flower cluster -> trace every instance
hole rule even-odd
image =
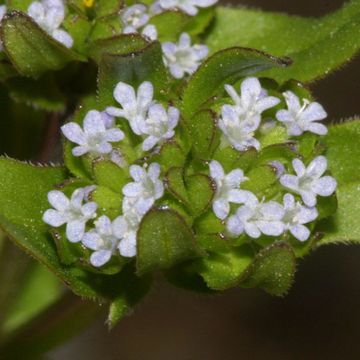
[[[90,200],[92,192],[96,191],[96,186],[76,189],[69,200],[62,191],[51,191],[48,195],[48,200],[53,208],[48,210],[44,213],[43,220],[53,227],[60,227],[66,224],[66,237],[72,243],[81,242],[85,247],[94,251],[90,259],[91,264],[96,267],[104,265],[118,251],[123,257],[132,257],[136,255],[136,234],[140,223],[143,217],[156,201],[162,197],[164,192],[163,182],[159,180],[160,172],[160,165],[154,162],[141,166],[132,164],[129,168],[129,173],[133,181],[125,185],[121,190],[123,194],[122,205],[122,215],[112,220],[104,215],[97,217],[96,213],[98,205]],[[76,145],[72,150],[73,156],[78,157],[88,154],[93,157],[110,155],[119,150],[113,148],[113,143],[118,143],[124,139],[124,132],[117,127],[114,117],[119,117],[127,120],[134,134],[145,139],[142,144],[142,150],[147,152],[162,141],[171,138],[175,134],[174,130],[179,120],[179,111],[174,107],[165,108],[153,99],[153,85],[149,82],[145,82],[140,85],[137,92],[130,85],[119,82],[114,91],[114,96],[121,108],[108,107],[105,111],[92,110],[87,113],[83,121],[83,129],[77,122],[70,122],[62,126],[61,130],[66,138]],[[114,162],[120,166],[125,165]],[[114,160],[111,155],[109,159]]]
[[[62,0],[43,0],[31,3],[27,11],[29,16],[44,30],[53,38],[61,43],[65,46],[69,48],[73,47],[73,40],[70,34],[64,30],[59,28],[65,19],[65,8],[64,4]]]
[[[148,24],[151,20],[151,16],[161,13],[170,9],[179,9],[191,16],[197,15],[198,11],[198,7],[203,8],[209,7],[215,4],[218,0],[161,0],[154,3],[149,7],[142,4],[137,4],[127,7],[121,12],[120,16],[123,27],[123,34],[134,33],[140,33],[151,40],[156,40],[158,37],[158,32],[156,28],[153,24]],[[207,56],[209,51],[207,46],[198,44],[192,45],[189,33],[181,33],[178,43],[168,42],[163,42],[162,47],[164,64],[168,67],[171,74],[174,78],[179,79],[196,71],[200,64]]]
[[[317,156],[306,166],[298,157],[292,160],[293,173],[286,173],[286,166],[280,161],[273,161],[269,164],[277,169],[277,178],[283,189],[274,199],[259,198],[252,192],[241,188],[242,184],[251,181],[239,167],[226,174],[220,161],[210,160],[208,174],[216,186],[212,206],[213,214],[225,224],[227,233],[231,237],[245,236],[256,239],[263,235],[277,237],[289,232],[296,240],[305,241],[309,239],[311,232],[308,225],[318,217],[317,196],[330,196],[336,189],[336,179],[324,174],[328,168],[325,156]],[[95,185],[75,190],[69,200],[62,191],[50,191],[48,199],[53,208],[46,211],[43,217],[44,221],[54,227],[66,226],[66,237],[71,243],[81,242],[84,247],[93,250],[90,261],[93,266],[100,267],[110,260],[117,252],[124,257],[134,257],[137,252],[137,233],[143,217],[164,194],[165,190],[159,163],[147,161],[147,156],[142,156],[142,165],[122,163],[117,165],[128,170],[132,180],[121,189],[122,197],[121,215],[112,220],[106,215],[97,216],[98,205],[92,199],[92,194],[97,191]],[[120,107],[107,107],[104,111],[90,110],[83,120],[83,128],[77,122],[69,122],[62,127],[63,136],[76,145],[72,148],[73,157],[81,157],[87,154],[92,157],[113,159],[112,153],[120,154],[119,144],[126,139],[125,130],[126,125],[140,143],[140,157],[145,152],[157,152],[163,142],[173,137],[180,118],[180,111],[173,106],[166,107],[154,99],[154,89],[152,83],[145,81],[136,89],[122,81],[117,84],[112,95]],[[225,89],[230,96],[232,103],[222,105],[217,124],[223,139],[220,146],[231,145],[236,151],[243,152],[250,148],[261,149],[261,143],[256,137],[262,122],[262,113],[280,104],[281,99],[267,94],[257,78],[247,78],[241,84],[241,95],[231,86],[226,84]],[[326,114],[320,104],[306,101],[302,107],[298,98],[294,93],[288,91],[283,94],[288,109],[279,109],[275,114],[279,126],[283,126],[289,137],[301,135],[304,131],[326,134],[326,127],[316,121],[322,120]],[[280,194],[282,202],[277,202]]]
[[[217,184],[217,191],[213,203],[213,209],[216,216],[222,220],[227,219],[227,230],[230,235],[235,237],[244,233],[252,238],[258,238],[263,234],[269,236],[279,236],[288,230],[297,240],[304,241],[310,237],[310,230],[303,225],[314,221],[318,215],[316,207],[317,201],[316,196],[330,196],[336,190],[336,180],[330,176],[323,176],[327,168],[327,159],[323,156],[318,156],[306,167],[300,159],[294,159],[292,163],[296,175],[283,174],[284,168],[283,164],[277,161],[271,165],[275,166],[278,171],[281,185],[287,190],[299,195],[303,203],[297,201],[291,193],[285,193],[283,200],[283,204],[273,201],[266,202],[264,198],[259,200],[254,194],[240,189],[241,182],[246,180],[241,169],[237,169],[225,175],[221,164],[214,160],[210,164],[210,174]],[[221,115],[218,125],[223,134],[223,141],[229,143],[238,151],[244,151],[251,146],[260,151],[260,143],[255,135],[261,124],[261,113],[279,104],[281,99],[267,95],[257,78],[246,78],[241,85],[241,95],[230,85],[225,85],[225,90],[230,96],[234,104],[226,104],[222,106]],[[327,131],[326,127],[318,122],[326,117],[326,113],[321,105],[315,102],[311,103],[305,99],[302,107],[298,97],[290,91],[283,93],[288,109],[277,110],[276,119],[286,127],[289,136],[298,136],[307,131],[320,135],[325,135]],[[229,217],[231,203],[241,204],[234,214]]]

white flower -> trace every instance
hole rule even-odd
[[[222,108],[222,115],[218,122],[218,126],[222,131],[225,137],[232,145],[236,150],[241,151],[246,151],[249,147],[253,147],[258,150],[260,149],[260,144],[258,140],[254,138],[254,133],[257,129],[259,127],[260,121],[251,121],[240,119],[238,114],[233,106],[228,105],[224,105]]]
[[[323,156],[318,156],[306,168],[302,161],[298,159],[294,159],[292,163],[294,169],[297,175],[284,174],[280,179],[281,184],[285,187],[300,195],[303,201],[308,206],[313,208],[316,204],[316,195],[325,196],[329,196],[334,193],[337,185],[336,180],[330,176],[322,176],[325,172],[327,168],[327,159]]]
[[[115,231],[117,237],[120,241],[118,248],[120,254],[125,257],[134,257],[136,254],[136,237],[138,226],[134,227],[127,217],[121,216],[114,220],[114,222],[116,229],[116,233]]]
[[[118,231],[116,220],[112,223],[110,219],[106,216],[102,216],[95,221],[95,228],[85,233],[82,242],[84,246],[94,251],[90,258],[90,263],[96,267],[100,267],[109,261],[111,257],[115,252],[117,248],[119,241],[116,235]]]
[[[164,9],[178,8],[183,11],[189,15],[194,16],[198,13],[198,7],[203,8],[209,7],[215,4],[218,0],[160,0],[159,2],[161,7]]]
[[[262,112],[277,105],[281,101],[277,98],[272,96],[267,96],[266,90],[262,89],[260,82],[257,78],[252,77],[250,78],[246,78],[241,84],[241,96],[239,96],[235,89],[229,85],[225,85],[225,89],[235,103],[235,108],[237,112],[241,119],[246,120],[251,120],[256,123],[260,123]]]
[[[158,36],[157,27],[156,29],[155,25],[150,24],[146,26],[145,26],[142,31],[141,34],[146,37],[153,41],[157,40]]]
[[[319,103],[315,102],[310,103],[307,99],[303,99],[303,105],[301,106],[299,98],[291,91],[288,91],[283,94],[287,104],[288,110],[279,110],[276,115],[276,118],[286,126],[289,135],[294,136],[298,136],[307,131],[320,135],[324,135],[327,134],[327,130],[326,126],[317,122],[326,118],[327,114],[324,109]]]
[[[124,137],[124,133],[119,129],[115,127],[106,128],[103,119],[102,113],[95,110],[93,110],[88,112],[84,119],[83,130],[77,123],[73,122],[68,123],[61,127],[61,129],[65,137],[71,141],[79,145],[73,148],[72,152],[74,156],[81,156],[87,153],[100,154],[109,154],[112,150],[112,146],[109,142],[116,142],[121,141]]]
[[[105,110],[109,115],[124,118],[128,121],[133,132],[138,135],[143,135],[138,125],[145,120],[148,110],[153,101],[153,85],[149,82],[146,81],[141,84],[138,89],[137,94],[132,86],[122,82],[119,82],[115,88],[114,95],[115,100],[120,104],[122,108],[109,107]]]
[[[235,236],[245,233],[252,238],[257,238],[264,234],[270,236],[280,236],[284,231],[285,226],[282,220],[284,213],[284,208],[279,203],[272,201],[265,203],[259,203],[258,199],[253,195],[248,199],[246,204],[238,208],[235,214],[228,219],[227,224],[227,229],[230,235]]]
[[[230,211],[230,203],[235,203],[239,204],[247,202],[248,197],[252,195],[249,191],[239,190],[240,183],[248,179],[244,175],[242,169],[236,169],[225,175],[224,171],[220,163],[214,160],[212,160],[209,165],[210,169],[210,175],[216,183],[216,194],[215,194],[212,207],[215,214],[219,219],[223,220],[229,215]]]
[[[1,23],[1,22],[7,11],[7,9],[6,5],[0,5],[0,25]],[[1,39],[0,40],[0,51],[4,50],[3,49],[3,47]]]
[[[130,174],[134,181],[125,185],[122,190],[124,195],[128,197],[136,199],[135,206],[137,213],[143,215],[151,208],[155,201],[163,196],[164,190],[164,186],[161,180],[159,180],[160,170],[160,165],[156,163],[151,163],[146,172],[146,164],[142,167],[137,165],[130,166]]]
[[[284,208],[285,212],[284,217],[281,219],[285,226],[285,230],[289,230],[294,237],[300,241],[305,241],[309,238],[310,234],[310,230],[304,225],[313,221],[318,217],[318,210],[314,207],[306,207],[295,201],[294,196],[290,194],[286,194],[283,199],[284,203]]]
[[[174,129],[177,125],[179,120],[180,114],[179,110],[174,107],[169,107],[167,111],[161,104],[154,104],[150,106],[146,120],[140,124],[140,129],[143,134],[148,136],[144,141],[141,148],[145,151],[152,149],[156,144],[163,140],[169,139],[174,136],[175,132]]]
[[[84,199],[86,195],[84,189],[80,188],[73,192],[70,200],[60,191],[55,190],[48,193],[48,200],[54,209],[50,209],[45,212],[43,216],[43,221],[48,224],[54,227],[59,227],[66,224],[66,236],[70,242],[77,242],[81,241],[84,235],[86,222],[96,216],[97,204],[94,202],[90,202],[83,204]]]
[[[137,30],[146,25],[149,20],[149,16],[147,7],[142,4],[136,4],[125,8],[125,10],[121,13],[120,17],[124,26],[123,33],[137,33]]]
[[[33,18],[36,23],[45,31],[56,40],[63,44],[65,47],[71,48],[73,44],[73,39],[69,33],[59,28],[65,18],[65,8],[63,2],[59,0],[43,0],[42,2],[36,1],[30,4],[28,11],[28,15]]]
[[[166,42],[162,44],[162,48],[164,61],[165,65],[169,67],[170,72],[174,78],[179,79],[183,78],[185,74],[191,74],[196,71],[203,59],[207,56],[209,51],[207,45],[198,45],[198,44],[191,46],[191,40],[190,36],[186,33],[182,33],[179,40],[178,44],[170,42]]]

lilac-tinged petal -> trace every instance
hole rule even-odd
[[[304,163],[300,160],[296,158],[292,162],[293,167],[297,175],[301,177],[301,176],[305,175],[306,169]]]
[[[161,139],[158,137],[156,137],[151,135],[147,137],[142,144],[142,150],[144,151],[148,151],[152,149]]]
[[[229,215],[230,211],[230,207],[229,202],[223,199],[218,199],[213,202],[213,210],[215,214],[219,219],[223,220]]]
[[[65,47],[70,48],[73,46],[74,42],[74,41],[70,34],[67,32],[63,30],[59,29],[55,29],[51,34],[52,37],[59,42],[65,46]]]
[[[280,103],[280,99],[277,98],[272,96],[270,96],[259,100],[256,105],[255,108],[256,111],[260,113],[277,105]]]
[[[304,241],[308,240],[308,239],[310,235],[310,230],[306,227],[305,226],[300,224],[298,224],[291,226],[290,229],[291,234],[298,240],[303,242]]]
[[[226,227],[229,233],[233,236],[238,236],[244,232],[244,225],[242,221],[235,215],[232,215],[228,220],[226,224]]]
[[[261,87],[260,83],[258,79],[254,77],[250,77],[252,78],[246,78],[241,84],[241,98],[244,103],[247,107],[249,105],[254,97],[257,98],[260,96],[261,91]]]
[[[142,167],[138,165],[133,165],[131,166],[130,167],[130,174],[133,179],[137,182],[139,182],[146,176],[146,172],[143,167]]]
[[[95,202],[89,202],[82,206],[82,211],[83,215],[87,218],[91,218],[94,217],[98,206],[97,205]]]
[[[128,224],[124,216],[119,216],[112,222],[113,233],[117,238],[122,239],[127,231],[128,231]]]
[[[235,169],[226,175],[226,183],[231,187],[238,187],[242,181],[243,182],[245,180],[243,171],[240,169]]]
[[[126,112],[122,109],[121,109],[114,107],[107,107],[106,109],[106,113],[111,116],[115,117],[119,117],[124,118],[126,117]]]
[[[261,232],[255,224],[251,223],[247,222],[249,223],[245,223],[245,230],[246,234],[252,238],[259,238],[261,236]]]
[[[292,92],[291,91],[287,91],[283,93],[283,94],[285,98],[288,108],[297,113],[301,110],[301,106],[299,98]]]
[[[124,109],[128,108],[132,108],[137,105],[136,104],[136,96],[135,91],[133,87],[125,83],[121,82],[119,82],[116,86],[114,90],[114,94],[113,94],[116,101],[120,104],[121,104]],[[107,111],[110,115],[114,115],[113,114],[107,107]]]
[[[335,192],[337,186],[337,182],[336,181],[333,177],[329,176],[325,176],[321,178],[314,181],[311,186],[312,190],[317,194],[321,196],[329,196]]]
[[[124,240],[120,242],[119,247],[119,251],[121,256],[130,258],[135,256],[136,254],[136,242],[135,245],[132,241]]]
[[[284,231],[284,224],[280,221],[257,221],[256,224],[260,231],[264,234],[268,236],[280,236]]]
[[[285,194],[283,198],[283,201],[285,209],[286,210],[294,208],[295,204],[295,199],[293,195],[291,194]]]
[[[89,148],[86,146],[77,146],[72,149],[72,153],[75,157],[79,157],[87,153],[88,151],[89,153]]]
[[[328,130],[326,126],[322,124],[314,122],[311,123],[305,126],[305,130],[306,130],[318,135],[322,135],[322,136],[327,134]]]
[[[110,250],[100,250],[93,253],[90,258],[90,263],[95,267],[100,267],[102,266],[110,260],[112,253]]]
[[[90,110],[85,117],[84,122],[84,130],[86,134],[91,136],[95,136],[100,133],[104,133],[106,129],[104,124],[102,120],[101,114],[100,112],[95,110]]]
[[[287,131],[288,135],[293,136],[298,136],[302,135],[304,131],[302,127],[297,123],[296,122],[292,122],[287,125]]]
[[[112,225],[110,220],[107,216],[103,215],[96,220],[95,224],[98,231],[103,235],[109,235],[109,237],[112,233]]]
[[[315,207],[311,208],[306,207],[302,206],[296,216],[297,222],[300,224],[305,224],[314,221],[318,216],[318,212],[316,208]]]
[[[48,224],[54,227],[58,227],[61,226],[66,223],[67,219],[67,218],[64,214],[59,212],[59,211],[52,209],[50,209],[46,211],[43,216],[43,221]]]
[[[92,250],[98,250],[99,248],[99,244],[101,241],[101,239],[99,235],[96,231],[93,231],[85,233],[82,239],[82,242],[85,247]]]
[[[234,88],[233,86],[226,84],[225,87],[226,92],[227,92],[234,102],[236,104],[240,103],[240,98],[238,94]]]
[[[228,197],[228,201],[233,203],[242,204],[246,204],[251,196],[253,195],[251,192],[243,190],[235,189],[233,189],[229,191]]]
[[[79,242],[81,241],[84,235],[85,231],[85,222],[81,220],[75,220],[68,223],[67,222],[66,231],[66,235],[69,241],[74,243]]]
[[[72,194],[71,199],[71,204],[76,208],[80,208],[84,199],[85,195],[84,189],[82,188],[78,188],[80,189],[76,189]]]
[[[60,191],[54,190],[52,191],[50,191],[47,196],[48,198],[49,203],[57,210],[62,211],[66,210],[69,207],[70,203],[69,199],[67,198],[65,194]]]
[[[124,139],[125,136],[123,132],[120,129],[114,128],[106,131],[105,136],[105,140],[111,142],[118,142]]]
[[[143,109],[147,109],[150,105],[152,103],[154,90],[152,83],[148,81],[145,81],[139,86],[137,94],[138,97],[137,100],[138,105]]]
[[[287,122],[292,122],[293,120],[293,116],[291,112],[287,110],[282,109],[282,110],[277,111],[276,116],[276,117],[278,121],[286,123]]]
[[[122,191],[125,196],[134,197],[140,196],[142,191],[142,187],[139,183],[135,183],[134,182],[126,184],[123,188]]]
[[[325,119],[327,116],[327,114],[324,109],[319,103],[315,102],[309,104],[307,108],[302,112],[301,117],[303,121],[308,122],[314,121],[321,120]]]
[[[307,191],[299,191],[301,197],[305,205],[306,205],[309,207],[313,207],[317,204],[316,197],[313,192]]]
[[[80,145],[84,145],[86,142],[86,138],[83,131],[80,126],[76,123],[72,122],[66,124],[61,127],[61,130],[65,137],[70,140],[70,141]]]
[[[293,175],[286,174],[280,177],[280,183],[285,187],[292,190],[298,190],[299,185],[299,181],[297,177]]]
[[[151,163],[148,169],[148,174],[151,180],[155,182],[156,180],[157,182],[160,175],[161,169],[159,164],[157,163]]]
[[[327,159],[323,156],[318,156],[313,160],[311,161],[306,170],[306,174],[311,177],[314,178],[319,178],[323,175],[327,168]]]
[[[225,176],[224,171],[221,165],[218,161],[214,160],[213,160],[209,163],[210,175],[214,180],[216,180],[221,181]]]

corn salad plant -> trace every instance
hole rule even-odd
[[[213,0],[144,0],[141,4],[131,0],[9,0],[0,5],[0,96],[2,123],[0,169],[0,226],[4,234],[0,243],[2,280],[14,287],[9,274],[28,259],[16,250],[12,257],[7,250],[8,238],[42,265],[33,264],[24,281],[20,281],[10,308],[0,316],[4,350],[13,354],[17,352],[18,339],[27,335],[23,348],[38,354],[63,340],[65,328],[71,336],[99,312],[100,304],[106,304],[108,324],[111,328],[149,292],[155,273],[176,286],[203,293],[218,293],[233,287],[258,287],[277,297],[286,294],[294,280],[297,259],[304,257],[319,246],[360,241],[359,209],[360,195],[360,122],[355,118],[334,124],[325,121],[327,114],[306,85],[327,75],[352,58],[360,48],[360,0],[351,0],[338,10],[321,18],[304,18],[243,8],[222,7]],[[56,278],[80,298],[94,301],[82,303],[64,293]],[[33,318],[47,323],[46,331],[35,330]],[[62,320],[52,320],[65,309],[70,314]],[[60,157],[57,135],[61,136],[62,152]]]

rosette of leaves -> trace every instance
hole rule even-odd
[[[123,34],[118,12],[124,4],[117,1],[74,1],[67,2],[64,27],[74,39],[74,46],[69,49],[55,41],[25,13],[30,1],[7,1],[9,11],[1,23],[1,37],[4,49],[0,65],[2,98],[10,103],[6,112],[8,119],[17,119],[17,127],[29,108],[36,108],[34,117],[42,124],[49,118],[45,114],[50,111],[82,126],[85,115],[92,110],[102,111],[116,104],[113,93],[117,83],[123,82],[137,89],[144,81],[151,82],[155,91],[154,98],[165,107],[173,106],[180,110],[180,119],[173,137],[146,152],[140,147],[142,139],[132,132],[126,121],[117,121],[115,125],[125,133],[125,141],[113,144],[113,148],[125,159],[123,167],[113,163],[109,157],[89,154],[79,157],[72,154],[74,144],[64,140],[64,165],[37,166],[5,157],[0,158],[0,224],[5,233],[17,244],[51,271],[78,296],[110,304],[109,325],[114,326],[149,290],[154,273],[160,272],[174,285],[202,292],[216,292],[233,287],[260,287],[274,295],[285,295],[293,281],[297,258],[303,257],[317,246],[338,242],[360,241],[360,230],[356,216],[359,196],[359,157],[357,145],[360,137],[360,122],[353,120],[330,126],[328,134],[322,138],[308,132],[299,137],[290,137],[279,123],[256,135],[262,147],[237,150],[221,141],[222,134],[218,124],[222,106],[230,102],[223,85],[232,84],[236,89],[246,77],[257,76],[269,95],[281,98],[284,91],[290,90],[300,98],[312,99],[309,90],[297,80],[307,83],[324,76],[353,56],[360,46],[358,39],[360,4],[357,0],[351,1],[337,12],[316,20],[250,10],[219,7],[201,10],[196,18],[176,10],[171,10],[153,16],[150,21],[158,29],[158,41],[136,34]],[[253,193],[260,199],[280,201],[286,192],[280,185],[274,161],[281,161],[287,174],[292,172],[292,161],[297,157],[307,164],[314,158],[321,155],[327,156],[329,172],[338,182],[337,194],[319,199],[317,206],[319,217],[309,225],[311,236],[306,242],[299,242],[287,232],[275,237],[263,235],[255,239],[245,235],[229,236],[225,222],[215,217],[212,206],[218,187],[209,172],[209,162],[217,160],[227,173],[242,168],[247,179],[242,188]],[[56,189],[70,196],[75,189],[96,185],[89,196],[98,206],[98,214],[114,219],[122,214],[123,186],[132,181],[128,169],[133,163],[141,166],[155,162],[161,166],[160,178],[165,188],[163,195],[142,218],[136,237],[137,257],[127,258],[117,253],[103,267],[94,267],[90,262],[91,252],[79,243],[68,242],[64,227],[52,229],[41,219],[48,208],[47,193]],[[182,80],[173,79],[165,66],[160,42],[176,40],[186,30],[193,38],[210,46],[210,55],[194,74]],[[277,110],[286,107],[283,103],[265,113],[266,118],[274,120]],[[13,101],[21,105],[23,111],[16,110]],[[333,51],[341,44],[341,50]]]

